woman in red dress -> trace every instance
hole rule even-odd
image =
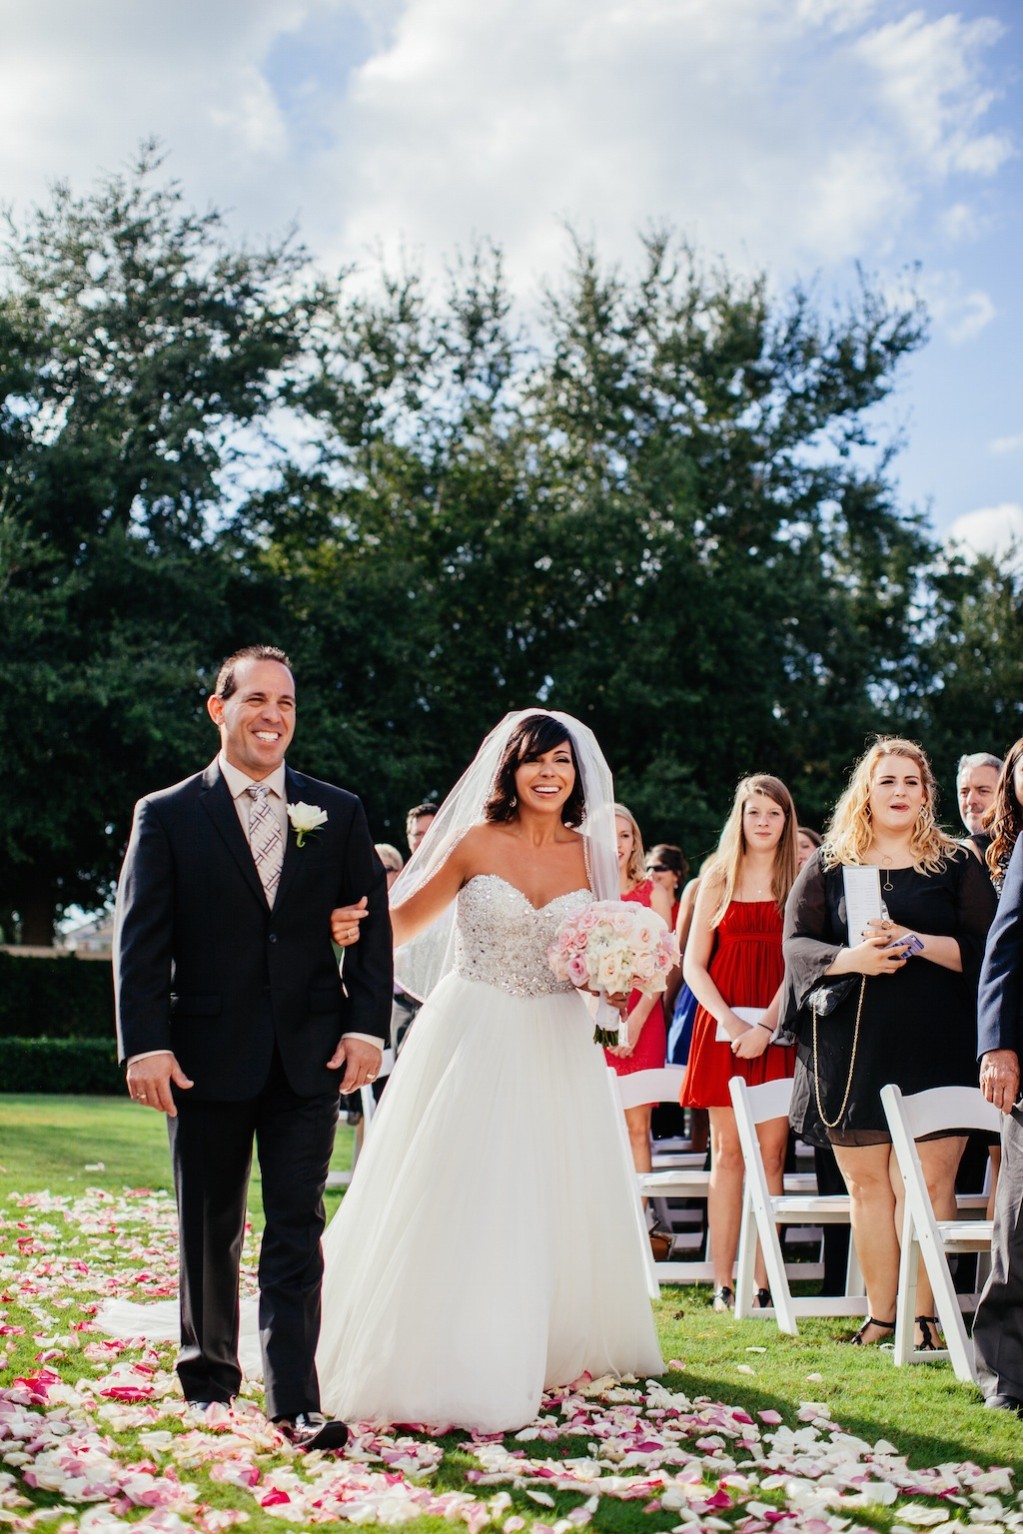
[[[797,823],[791,794],[778,778],[758,774],[741,781],[712,866],[702,875],[684,962],[684,977],[698,1001],[687,1071],[681,1095],[682,1105],[709,1109],[712,1157],[708,1209],[716,1310],[730,1310],[734,1302],[733,1275],[741,1217],[743,1163],[728,1086],[729,1077],[741,1073],[751,1086],[794,1074],[794,1051],[771,1043],[778,1020],[779,996],[783,975],[782,912],[797,869]],[[788,1133],[787,1116],[757,1126],[768,1182],[773,1192],[781,1192]],[[757,1305],[771,1304],[762,1257],[757,1251]]]
[[[646,1069],[664,1067],[666,1051],[666,1025],[660,996],[648,996],[633,990],[627,1003],[628,1031],[625,1042],[604,1051],[608,1065],[620,1075]],[[642,838],[634,817],[628,809],[618,803],[615,808],[621,900],[637,902],[652,909],[670,925],[671,901],[669,893],[646,876]],[[651,1169],[650,1139],[652,1104],[624,1110],[635,1168],[639,1173]]]

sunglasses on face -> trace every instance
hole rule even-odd
[[[667,865],[659,863],[652,863],[647,865],[647,872],[652,873],[669,872],[674,873],[677,871]]]

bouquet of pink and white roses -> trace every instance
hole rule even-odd
[[[635,902],[597,901],[570,915],[560,924],[547,956],[556,978],[601,996],[594,1042],[607,1046],[619,1043],[620,1034],[619,1018],[603,997],[628,994],[636,988],[648,996],[665,991],[669,972],[679,959],[679,947],[674,935],[657,913]]]

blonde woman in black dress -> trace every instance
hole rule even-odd
[[[822,847],[810,858],[793,887],[786,909],[784,948],[787,968],[783,1016],[794,1026],[798,1041],[792,1125],[807,1140],[831,1142],[851,1197],[853,1236],[867,1291],[870,1315],[853,1340],[861,1345],[883,1342],[893,1334],[899,1265],[902,1189],[880,1096],[882,1086],[895,1081],[907,1095],[938,1086],[976,1083],[976,993],[984,942],[996,905],[991,883],[978,859],[938,827],[934,816],[935,782],[926,754],[912,741],[879,739],[856,765],[848,788],[837,805]],[[919,1142],[920,1156],[937,1218],[955,1217],[954,1179],[966,1138],[948,1135]],[[843,870],[846,866],[876,866],[887,913],[864,934],[846,932]],[[834,1009],[814,1021],[808,999],[819,985],[844,975],[855,982]],[[922,1274],[918,1286],[917,1346],[935,1347],[936,1334],[929,1289]],[[907,957],[907,941],[915,936],[923,947]]]

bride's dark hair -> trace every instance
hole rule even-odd
[[[562,809],[562,822],[568,826],[579,826],[585,815],[585,804],[575,747],[570,733],[560,722],[547,714],[529,715],[517,725],[509,738],[499,765],[490,794],[484,807],[484,820],[488,822],[508,822],[514,818],[516,811],[515,772],[522,763],[534,761],[558,746],[567,743],[576,775],[574,785]]]

